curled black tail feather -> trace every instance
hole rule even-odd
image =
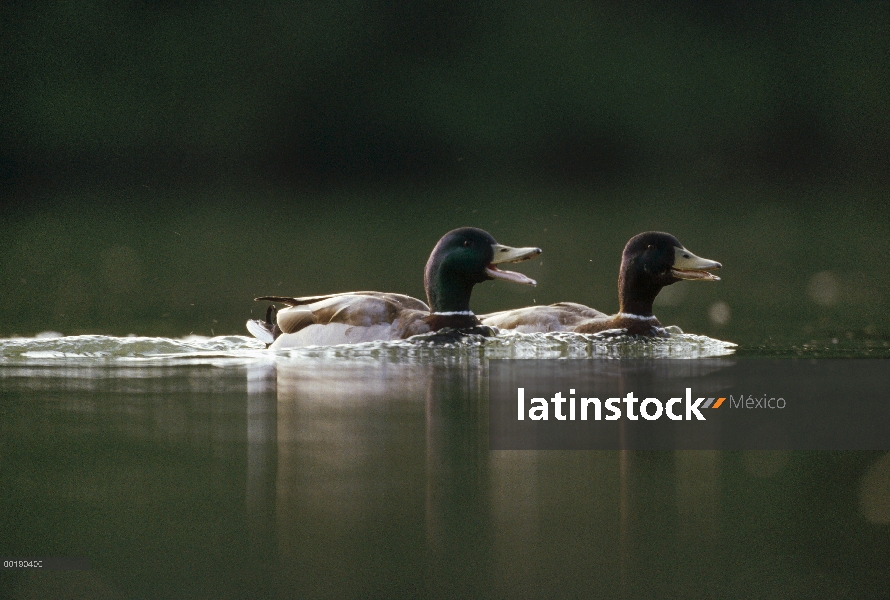
[[[257,319],[253,320],[249,320],[246,324],[248,331],[253,334],[256,338],[266,343],[267,348],[276,339],[280,336],[282,332],[276,321],[277,310],[274,305],[269,305],[267,309],[264,322]]]

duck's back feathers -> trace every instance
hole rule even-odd
[[[278,312],[277,321],[283,333],[294,333],[310,325],[317,324],[341,323],[346,325],[364,327],[383,324],[392,324],[402,316],[412,313],[417,313],[421,316],[428,314],[430,309],[422,302],[405,295],[375,292],[360,292],[307,298],[292,298],[275,300],[290,305]]]
[[[545,306],[534,306],[488,314],[479,317],[484,325],[496,327],[503,329],[514,329],[523,333],[561,331],[572,331],[584,321],[607,317],[604,313],[580,304],[569,302],[562,302]]]
[[[280,302],[289,306],[277,312],[277,324],[283,335],[277,337],[272,347],[283,347],[353,343],[368,341],[398,339],[429,332],[430,328],[424,319],[430,315],[426,304],[409,296],[398,294],[375,292],[352,292],[341,294],[298,298],[280,297],[264,297],[259,299]]]
[[[289,306],[277,312],[275,327],[280,333],[273,336],[271,324],[258,321],[248,322],[248,328],[255,336],[277,348],[329,345],[402,339],[446,328],[462,329],[476,327],[481,323],[472,312],[448,313],[431,313],[427,305],[421,301],[406,295],[367,291],[296,298],[275,296],[265,296],[256,299],[282,303]]]
[[[662,326],[654,316],[643,316],[621,313],[611,316],[581,304],[566,302],[545,306],[534,306],[484,315],[480,317],[483,324],[501,329],[509,329],[524,333],[540,333],[566,331],[591,334],[613,329],[625,329],[629,334],[652,335]]]
[[[265,296],[255,298],[256,301],[266,300],[285,304],[292,307],[306,305],[333,298],[349,296],[362,296],[386,299],[405,308],[415,310],[429,311],[427,304],[415,298],[405,295],[394,293],[384,293],[373,291],[358,291],[303,297]]]

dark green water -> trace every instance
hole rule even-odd
[[[0,556],[88,556],[90,571],[0,573],[3,598],[387,598],[397,597],[510,598],[886,598],[890,588],[890,456],[882,452],[493,452],[488,450],[486,358],[501,356],[581,356],[596,346],[593,356],[703,356],[724,354],[733,348],[687,335],[656,344],[535,338],[437,348],[407,343],[296,351],[272,355],[245,338],[182,341],[138,338],[76,338],[3,340],[0,350],[0,481]]]

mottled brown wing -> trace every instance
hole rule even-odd
[[[512,329],[520,327],[532,328],[541,331],[551,331],[571,328],[587,319],[603,317],[603,313],[576,303],[564,302],[546,306],[534,306],[494,313],[479,317],[484,324],[504,329]]]
[[[429,312],[429,307],[423,302],[415,298],[405,295],[393,293],[384,293],[372,291],[361,291],[357,292],[350,292],[304,297],[264,296],[255,298],[255,302],[264,300],[286,304],[289,306],[299,306],[311,304],[333,298],[348,296],[365,296],[383,299],[392,302],[406,309],[419,310]]]
[[[600,318],[608,316],[604,313],[581,304],[569,302],[560,302],[549,306],[557,310],[562,318],[566,319],[566,325],[571,321],[583,319]]]
[[[294,333],[310,325],[317,323],[315,315],[313,311],[306,307],[292,307],[278,311],[276,319],[278,326],[283,333]]]
[[[280,328],[284,333],[294,333],[312,324],[342,323],[347,325],[364,327],[394,322],[402,315],[409,313],[417,313],[421,316],[429,313],[426,304],[408,296],[375,292],[333,295],[322,297],[314,302],[293,305],[278,312],[277,321]],[[292,300],[305,300],[301,298]]]

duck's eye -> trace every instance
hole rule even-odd
[[[649,250],[653,249],[653,245],[651,244],[650,243],[647,247],[647,250]]]
[[[471,242],[470,240],[466,240],[463,242],[463,246],[465,247],[469,247],[471,246]]]

